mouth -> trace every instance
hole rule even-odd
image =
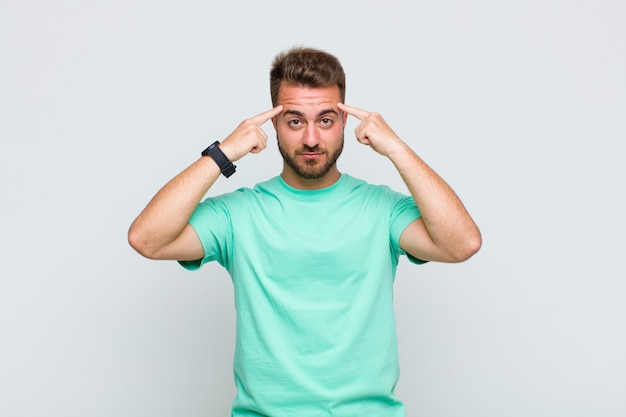
[[[322,152],[300,152],[299,155],[300,156],[304,159],[307,160],[313,160],[325,154]]]

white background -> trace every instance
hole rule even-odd
[[[10,417],[227,416],[234,392],[231,366],[234,340],[234,311],[230,278],[217,264],[189,273],[173,262],[147,261],[132,251],[126,240],[127,227],[159,188],[194,160],[206,145],[229,134],[241,120],[270,108],[267,71],[275,54],[296,44],[322,48],[340,57],[348,74],[348,104],[381,113],[398,134],[455,188],[483,231],[484,248],[464,264],[412,266],[403,258],[396,281],[396,304],[402,371],[397,393],[406,403],[407,417],[626,416],[626,269],[624,265],[626,189],[626,3],[620,0],[572,1],[559,0],[293,1],[86,1],[0,0],[0,415]],[[351,120],[339,169],[370,181],[406,190],[390,162],[353,141]],[[280,159],[273,140],[266,152],[241,159],[236,176],[219,180],[212,194],[250,185],[279,173]]]

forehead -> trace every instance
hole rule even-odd
[[[323,87],[311,87],[287,83],[283,82],[279,89],[277,104],[281,104],[286,107],[327,107],[336,108],[337,104],[340,100],[340,95],[339,88],[335,85]]]

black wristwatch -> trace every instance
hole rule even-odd
[[[236,167],[221,150],[218,146],[220,142],[216,141],[210,145],[202,152],[202,156],[210,156],[215,162],[219,167],[223,175],[228,178],[236,171]]]

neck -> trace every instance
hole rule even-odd
[[[284,164],[282,173],[281,174],[282,179],[290,186],[297,189],[308,190],[315,190],[329,187],[336,183],[342,175],[335,165],[325,174],[321,177],[312,179],[305,178],[294,172],[288,165]]]

